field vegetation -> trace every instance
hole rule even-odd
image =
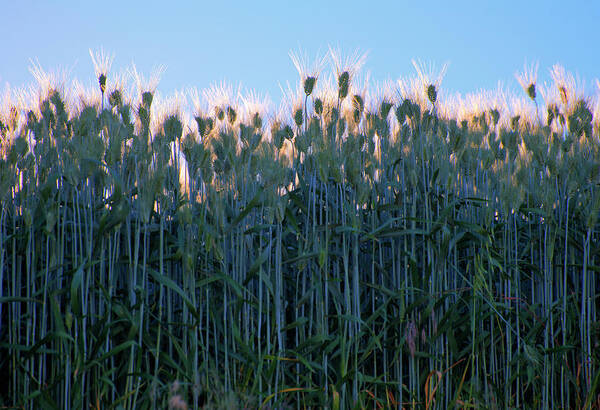
[[[586,95],[581,82],[558,65],[551,68],[552,84],[537,84],[537,66],[528,66],[516,76],[523,89],[519,96],[500,89],[464,97],[443,93],[444,69],[415,62],[416,77],[372,85],[360,70],[365,58],[332,50],[328,59],[291,54],[300,76],[296,85],[285,88],[284,104],[277,110],[258,92],[243,93],[226,83],[163,98],[156,90],[163,68],[146,78],[134,67],[122,74],[111,72],[111,55],[91,52],[99,84],[91,88],[34,64],[35,87],[5,90],[0,107],[0,406],[31,409],[242,408],[600,408],[600,149],[600,82]]]

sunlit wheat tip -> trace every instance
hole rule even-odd
[[[353,54],[349,55],[344,58],[339,50],[330,47],[330,57],[332,61],[335,75],[338,85],[338,99],[343,100],[348,94],[352,80],[354,76],[366,62],[367,53],[360,53],[357,49]]]
[[[165,71],[166,67],[162,65],[156,66],[153,69],[149,77],[145,77],[138,71],[136,66],[132,63],[129,73],[133,79],[140,94],[143,104],[148,108],[151,106],[154,94],[162,75]]]
[[[305,96],[302,87],[298,84],[293,88],[288,81],[285,88],[280,84],[280,88],[284,97],[284,99],[280,108],[280,112],[283,116],[287,116],[290,121],[294,121],[299,128],[302,124],[302,120],[298,125],[298,119],[303,119],[303,101]]]
[[[97,76],[102,95],[104,94],[106,87],[106,81],[108,72],[112,64],[115,55],[105,53],[104,48],[99,48],[101,49],[94,52],[89,48],[89,53],[93,63],[96,76]]]
[[[126,89],[126,82],[128,75],[127,71],[123,71],[118,73],[113,73],[111,76],[110,87],[108,84],[106,87],[106,91],[105,91],[108,95],[108,101],[111,107],[116,107],[121,108],[129,98],[129,94]]]
[[[253,91],[248,91],[245,95],[241,95],[240,99],[243,105],[242,115],[243,121],[251,124],[256,129],[261,129],[263,124],[263,119],[269,112],[271,105],[271,101],[268,95],[262,96]]]
[[[70,69],[62,67],[51,72],[43,69],[39,61],[37,60],[30,60],[29,71],[34,77],[38,85],[39,98],[44,98],[51,92],[55,90],[64,93],[64,87],[70,74]]]
[[[578,76],[575,76],[571,73],[566,71],[563,66],[556,64],[550,69],[551,76],[565,111],[568,110],[570,105],[574,103],[579,99],[584,98],[585,84]]]
[[[312,65],[309,65],[307,55],[301,50],[297,52],[290,51],[289,55],[300,76],[304,92],[306,96],[310,96],[312,93],[316,84],[321,71],[322,70],[326,60],[326,56],[319,56],[317,55]]]
[[[209,108],[214,114],[217,120],[221,122],[224,121],[226,116],[227,116],[228,123],[233,124],[237,118],[237,113],[234,108],[238,105],[240,94],[241,84],[238,84],[236,88],[231,84],[225,81],[222,81],[218,83],[214,83],[207,89],[202,92],[205,100]]]
[[[75,106],[80,110],[88,106],[100,107],[101,102],[101,96],[95,91],[95,87],[90,81],[86,86],[77,79],[72,82],[72,90],[71,94],[75,99]]]
[[[95,52],[91,49],[89,49],[89,53],[93,63],[96,75],[98,76],[102,74],[106,75],[110,69],[111,66],[114,59],[114,55],[106,53],[103,48],[101,48]]]
[[[527,94],[531,100],[535,101],[536,97],[536,89],[537,75],[539,64],[537,62],[530,65],[525,64],[522,72],[516,72],[515,76],[517,80],[523,89]]]
[[[448,67],[448,63],[444,63],[438,71],[433,63],[426,64],[419,60],[412,60],[412,63],[417,73],[419,80],[427,98],[433,106],[435,105],[438,95],[438,91]]]

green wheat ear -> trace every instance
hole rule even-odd
[[[492,123],[493,123],[495,127],[498,123],[500,119],[500,113],[498,109],[494,108],[489,111],[489,112],[492,119]]]
[[[531,100],[535,101],[536,97],[536,90],[535,83],[531,83],[527,88],[526,90],[528,95],[531,99]]]
[[[37,123],[37,118],[35,113],[31,110],[29,110],[27,114],[27,128],[31,131],[33,131],[34,130]],[[0,123],[1,125],[1,121]]]
[[[516,115],[511,118],[510,123],[512,131],[516,131],[518,128],[519,127],[520,115]]]
[[[312,93],[317,80],[316,77],[310,76],[304,80],[303,88],[306,95],[306,96],[310,96]]]
[[[163,126],[164,132],[167,137],[169,141],[180,139],[183,133],[183,125],[180,119],[175,115],[170,115],[165,121]]]
[[[144,104],[140,104],[138,108],[138,116],[141,123],[143,127],[146,132],[149,128],[150,124],[150,110]]]
[[[153,100],[153,93],[150,91],[146,91],[142,93],[142,105],[148,110],[150,110]]]
[[[108,71],[109,71],[113,60],[115,55],[110,55],[105,53],[102,48],[95,53],[90,49],[89,51],[94,67],[95,72],[98,79],[99,86],[102,94],[104,94],[106,89],[106,83]]]
[[[106,80],[107,78],[105,74],[100,74],[100,77],[99,75],[98,80],[100,88],[102,94],[104,94],[106,87]]]
[[[252,117],[252,126],[257,130],[261,129],[263,124],[263,121],[261,116],[257,111]]]
[[[435,104],[437,97],[437,92],[435,86],[436,85],[431,84],[426,87],[426,93],[428,97],[428,98],[432,105],[436,105]]]
[[[560,86],[558,87],[561,100],[564,106],[567,107],[569,102],[568,93],[565,86]]]
[[[219,121],[223,121],[225,117],[225,112],[222,108],[218,107],[215,107],[215,116]]]
[[[558,119],[560,113],[557,104],[553,103],[554,104],[549,104],[547,108],[547,125],[550,126],[554,120],[554,119]]]
[[[294,136],[294,133],[292,127],[288,125],[286,125],[283,129],[284,137],[289,140],[292,140]]]
[[[233,125],[235,122],[237,118],[237,113],[233,107],[229,106],[227,108],[227,115],[230,125]]]
[[[379,114],[381,118],[385,120],[388,116],[393,104],[385,100],[381,102],[379,110]]]
[[[352,99],[353,105],[355,109],[362,113],[364,109],[364,100],[362,96],[358,94],[355,94]]]
[[[323,113],[323,102],[320,98],[316,98],[314,102],[314,107],[315,113],[319,116],[321,116]]]
[[[296,126],[301,127],[303,122],[303,110],[304,109],[300,108],[294,111],[294,121],[296,125]]]
[[[197,116],[194,118],[197,124],[198,130],[199,135],[203,138],[206,136],[206,132],[207,128],[206,120],[201,116]]]
[[[348,71],[343,71],[338,78],[338,96],[340,100],[343,100],[348,94],[350,83],[350,75]]]
[[[109,103],[111,107],[121,107],[123,104],[123,99],[120,90],[115,90],[108,96]]]

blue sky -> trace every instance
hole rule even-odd
[[[591,81],[600,77],[600,0],[554,1],[392,1],[372,5],[365,1],[247,1],[211,2],[145,1],[138,4],[124,0],[91,2],[22,0],[5,2],[0,30],[0,85],[23,86],[34,81],[28,70],[30,59],[38,59],[43,68],[50,70],[60,67],[72,68],[72,75],[85,83],[95,81],[93,66],[87,50],[102,47],[115,55],[113,70],[125,68],[134,62],[141,73],[149,74],[154,65],[163,64],[167,67],[158,88],[164,94],[190,87],[205,88],[224,79],[262,93],[268,92],[274,101],[280,101],[279,83],[296,82],[297,74],[287,52],[302,47],[311,57],[318,51],[325,52],[329,45],[338,46],[347,54],[357,49],[370,52],[365,67],[376,81],[414,75],[411,59],[440,64],[450,62],[442,87],[449,91],[467,93],[482,89],[494,89],[499,81],[509,88],[519,89],[513,74],[526,62],[539,61],[539,80],[549,80],[548,69],[557,62],[586,81],[586,91],[596,92]]]

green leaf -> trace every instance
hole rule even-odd
[[[161,274],[157,271],[148,267],[148,272],[151,274],[152,278],[162,285],[180,295],[184,302],[190,310],[193,316],[199,319],[197,309],[189,297],[173,280],[166,276]]]

